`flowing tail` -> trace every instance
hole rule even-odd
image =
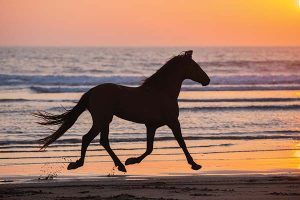
[[[87,106],[88,100],[88,93],[85,93],[81,98],[77,104],[73,109],[69,110],[67,110],[63,113],[58,115],[54,115],[50,113],[46,112],[41,112],[33,113],[33,115],[43,120],[42,122],[38,122],[39,124],[44,125],[60,125],[60,127],[52,134],[51,135],[39,140],[39,142],[43,144],[41,148],[41,150],[46,148],[60,137],[75,123],[77,119],[85,110]]]

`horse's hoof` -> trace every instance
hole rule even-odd
[[[127,172],[127,171],[124,165],[119,165],[118,168],[118,170],[123,172]]]
[[[129,165],[138,163],[138,159],[133,157],[134,158],[129,158],[125,161],[125,165]]]
[[[76,161],[77,162],[73,162],[69,163],[69,164],[67,168],[69,170],[77,169],[77,168],[82,166],[82,164],[81,164]]]
[[[76,162],[73,162],[69,163],[69,164],[67,168],[69,170],[76,169],[77,167],[77,166]]]
[[[198,170],[202,168],[202,166],[197,164],[193,164],[191,168],[194,170]]]

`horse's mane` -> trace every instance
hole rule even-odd
[[[142,86],[150,87],[154,87],[156,88],[161,87],[166,79],[166,76],[171,73],[174,69],[174,66],[177,66],[186,56],[185,54],[181,54],[173,57],[169,60],[159,69],[152,75],[150,77],[146,78],[142,84]]]

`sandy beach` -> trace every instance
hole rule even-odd
[[[279,176],[269,175],[237,176],[221,175],[213,176],[205,175],[203,176],[194,176],[148,177],[121,176],[113,177],[95,177],[91,179],[85,179],[75,178],[33,181],[29,181],[24,183],[4,182],[10,180],[2,180],[2,184],[0,188],[0,199],[28,199],[32,200],[39,199],[59,199],[63,200],[72,199],[148,199],[242,199],[295,199],[299,199],[300,195],[300,176]]]

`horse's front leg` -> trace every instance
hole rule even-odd
[[[198,170],[202,167],[196,163],[195,163],[189,152],[187,148],[184,140],[182,136],[181,130],[180,123],[177,118],[177,120],[174,121],[170,123],[168,123],[168,127],[171,129],[179,145],[182,149],[186,157],[188,163],[191,165],[192,169],[197,170]]]
[[[83,166],[86,153],[88,147],[92,140],[99,134],[100,130],[98,126],[94,125],[93,125],[89,132],[82,137],[81,158],[76,161],[69,164],[67,169],[70,170],[75,169],[79,167]]]
[[[146,125],[147,129],[147,147],[145,153],[144,152],[141,156],[137,157],[128,158],[125,163],[125,165],[127,165],[139,163],[147,156],[151,154],[153,150],[153,145],[155,132],[157,128],[157,127],[152,126],[148,125]]]

